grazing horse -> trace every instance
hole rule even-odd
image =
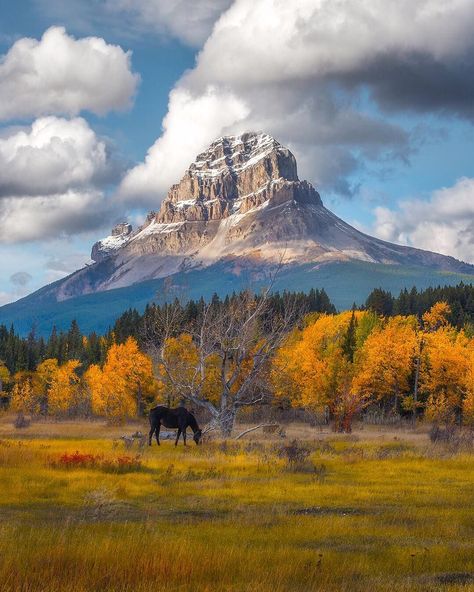
[[[151,445],[153,433],[155,433],[157,444],[160,445],[159,436],[161,426],[178,430],[175,445],[177,445],[180,435],[183,434],[184,445],[186,446],[186,428],[190,426],[194,433],[193,438],[196,444],[199,444],[202,436],[202,433],[193,414],[189,412],[184,407],[180,407],[173,409],[163,406],[158,406],[151,409],[149,415],[150,426],[149,439],[149,445]]]

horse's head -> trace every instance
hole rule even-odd
[[[203,430],[199,429],[195,431],[194,434],[193,438],[196,444],[199,445],[201,441],[202,437],[202,431]]]

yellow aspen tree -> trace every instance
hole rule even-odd
[[[301,331],[293,333],[276,355],[272,372],[273,383],[278,397],[288,397],[294,406],[303,406],[314,411],[319,412],[328,407],[334,416],[336,429],[350,431],[353,418],[363,407],[365,403],[363,396],[352,389],[353,359],[358,343],[362,343],[366,337],[361,338],[358,332],[360,325],[367,332],[367,323],[361,322],[369,313],[355,311],[342,313],[338,315],[325,315],[313,316],[305,328]],[[353,333],[348,340],[349,330]]]
[[[424,357],[420,375],[420,389],[427,395],[426,418],[436,422],[452,422],[460,417],[464,398],[467,392],[466,378],[469,374],[469,361],[468,346],[469,342],[463,331],[458,333],[453,327],[442,326],[436,331],[426,334],[425,340]]]
[[[442,327],[449,326],[448,317],[451,312],[451,308],[447,302],[442,301],[436,303],[424,314],[422,318],[425,331],[430,332],[435,331]]]
[[[91,402],[92,411],[97,415],[106,415],[105,404],[106,400],[103,393],[104,385],[104,377],[101,369],[97,364],[92,364],[84,374],[83,380],[87,388],[88,388]]]
[[[31,378],[22,376],[21,378],[18,377],[14,384],[11,397],[10,406],[13,411],[35,414],[39,413],[40,409],[39,401],[33,390]]]
[[[9,371],[4,362],[0,361],[0,393],[2,393],[4,389],[4,386],[10,382],[11,376]]]
[[[382,326],[378,327],[369,335],[358,353],[356,363],[356,370],[352,386],[353,391],[363,397],[384,403],[386,407],[396,408],[401,397],[409,393],[410,389],[410,377],[412,376],[417,349],[416,321],[415,317],[405,317],[397,316],[386,320]]]
[[[171,407],[177,405],[181,397],[181,385],[187,385],[200,382],[202,378],[199,368],[199,352],[190,334],[184,333],[174,337],[170,337],[165,340],[164,352],[162,361],[158,365],[160,401]]]
[[[144,400],[153,396],[154,382],[153,370],[150,358],[140,351],[136,340],[130,338],[123,344],[112,344],[108,351],[106,361],[102,369],[91,365],[85,377],[91,391],[93,412],[99,415],[104,415],[111,421],[118,422],[123,421],[128,417],[135,417],[140,410]]]
[[[474,338],[471,338],[467,349],[468,363],[468,368],[465,379],[465,394],[462,405],[463,423],[470,426],[474,426]]]
[[[79,387],[79,378],[76,371],[81,365],[78,360],[70,360],[57,368],[53,375],[47,392],[48,402],[48,415],[62,415],[73,409],[77,404]]]
[[[35,395],[39,402],[40,412],[45,415],[49,414],[48,403],[48,394],[59,366],[58,360],[54,358],[50,358],[45,360],[39,364],[34,375],[32,385]]]

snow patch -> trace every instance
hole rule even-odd
[[[196,161],[190,166],[189,170],[190,174],[201,179],[206,178],[212,178],[220,176],[227,171],[237,174],[254,165],[267,156],[276,149],[288,151],[278,144],[272,137],[267,134],[256,134],[247,138],[244,143],[241,136],[227,136],[220,138],[214,142],[207,151],[199,155]],[[230,154],[225,154],[217,158],[213,157],[216,150],[221,146],[230,146],[234,151]],[[247,152],[244,150],[249,147],[251,149]]]
[[[133,240],[139,240],[151,235],[160,234],[165,234],[173,232],[177,230],[185,224],[185,222],[163,223],[158,223],[154,221],[147,226],[133,237]]]

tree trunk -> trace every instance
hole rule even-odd
[[[143,414],[143,409],[142,390],[141,385],[142,384],[138,383],[137,388],[136,405],[136,409],[137,417],[141,417]]]
[[[218,420],[221,433],[223,437],[230,437],[234,426],[236,411],[234,408],[228,408],[222,410]]]

